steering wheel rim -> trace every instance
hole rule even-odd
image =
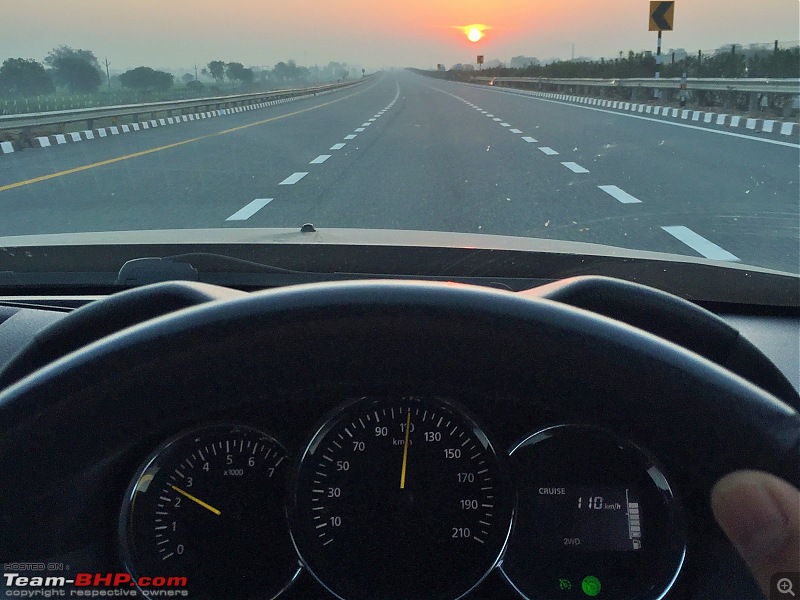
[[[0,558],[27,556],[45,539],[52,543],[55,533],[44,525],[22,537],[13,533],[21,522],[34,523],[54,504],[72,514],[89,508],[69,506],[69,491],[83,468],[106,468],[142,436],[173,432],[181,423],[195,422],[241,403],[241,392],[257,379],[264,397],[283,389],[350,389],[475,390],[501,398],[510,394],[546,404],[570,402],[565,412],[647,442],[653,455],[665,454],[685,465],[705,494],[720,476],[743,467],[765,470],[800,486],[800,415],[775,397],[711,362],[653,335],[604,317],[551,301],[465,285],[386,281],[299,285],[200,306],[148,321],[84,347],[38,371],[0,393],[0,476],[17,482],[18,493],[0,500]],[[72,425],[63,430],[65,414]]]

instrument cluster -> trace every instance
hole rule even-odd
[[[308,433],[304,450],[293,457],[282,443],[279,431],[263,431],[246,423],[217,423],[182,432],[157,448],[139,468],[127,491],[120,516],[119,537],[121,559],[134,580],[182,575],[192,598],[267,599],[280,597],[304,570],[333,596],[345,600],[377,598],[451,600],[469,596],[495,570],[521,598],[608,598],[650,600],[662,598],[674,584],[684,563],[686,542],[681,506],[663,472],[646,450],[603,429],[581,424],[551,425],[529,433],[510,448],[499,448],[494,438],[460,401],[436,396],[380,396],[347,400]]]

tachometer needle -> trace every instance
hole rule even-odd
[[[405,426],[405,435],[403,457],[401,473],[400,484],[400,488],[404,490],[405,484],[406,474],[408,453],[409,441],[410,425],[411,415],[410,409],[407,414],[407,418]]]
[[[181,489],[173,485],[170,487],[175,491],[213,513],[217,515],[221,515],[221,511]]]

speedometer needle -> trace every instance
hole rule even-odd
[[[208,504],[185,491],[173,485],[170,487],[175,491],[213,513],[217,515],[221,515],[221,511]]]
[[[400,488],[404,490],[405,484],[406,475],[408,452],[409,442],[410,424],[411,414],[410,409],[407,414],[407,418],[405,426],[405,435],[403,457],[401,473],[400,484]]]

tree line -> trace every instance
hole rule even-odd
[[[684,72],[690,77],[717,78],[790,78],[800,76],[800,48],[774,49],[743,50],[741,46],[733,45],[716,50],[713,54],[689,55],[683,52],[678,60],[674,60],[670,53],[662,55],[661,77],[680,77]],[[540,64],[536,61],[521,68],[496,67],[482,70],[487,76],[512,76],[562,78],[652,78],[656,70],[656,57],[650,52],[636,53],[630,50],[628,54],[615,59],[556,61],[546,64]]]
[[[92,51],[62,45],[50,51],[41,63],[34,59],[16,58],[7,58],[0,67],[0,95],[11,97],[29,97],[54,93],[57,88],[67,90],[72,93],[94,93],[107,79],[107,74]],[[271,69],[245,66],[241,63],[212,60],[200,72],[219,85],[226,80],[234,84],[247,85],[256,82],[272,82],[278,84],[301,84],[311,79],[328,81],[347,78],[349,71],[347,64],[331,62],[326,66],[311,68],[300,66],[293,60],[279,62]],[[119,84],[126,89],[142,91],[166,91],[173,87],[175,80],[174,74],[144,66],[139,66],[118,75]],[[199,90],[204,84],[188,73],[183,76],[182,81],[188,89]]]
[[[62,45],[50,51],[42,63],[33,59],[15,58],[7,58],[0,67],[0,95],[27,97],[54,93],[58,87],[74,93],[91,93],[96,91],[106,79],[107,75],[93,52],[89,50],[77,49]],[[144,90],[166,90],[172,87],[175,75],[147,67],[138,67],[127,71],[119,76],[120,84],[125,88]]]

